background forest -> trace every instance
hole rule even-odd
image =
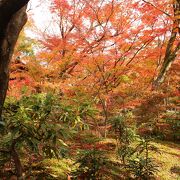
[[[179,98],[180,56],[179,52],[180,46],[179,38],[180,32],[179,24],[180,18],[180,1],[160,0],[60,0],[51,0],[48,5],[51,21],[46,30],[38,29],[34,23],[33,15],[29,10],[29,21],[21,32],[11,61],[9,87],[3,111],[3,118],[6,122],[1,124],[0,145],[0,179],[7,179],[49,179],[61,180],[65,179],[100,180],[140,179],[160,179],[165,180],[178,179],[180,174],[179,157],[180,123]]]

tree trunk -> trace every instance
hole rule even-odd
[[[18,178],[22,177],[23,173],[23,168],[18,154],[16,150],[16,140],[14,140],[11,147],[11,155],[15,165],[16,174]]]
[[[27,4],[29,0],[1,0],[0,3],[0,120],[1,122],[1,118],[3,106],[5,100],[6,94],[8,88],[9,76],[9,66],[10,60],[12,56],[14,48],[20,32],[27,20],[26,9],[26,4]]]
[[[153,87],[156,88],[163,82],[168,71],[171,66],[171,65],[174,61],[180,48],[180,42],[177,43],[177,45],[175,45],[175,42],[178,38],[178,34],[180,34],[180,0],[174,0],[173,3],[174,14],[173,23],[173,27],[172,29],[170,38],[168,42],[164,59],[162,66],[158,75],[156,79],[153,84]]]

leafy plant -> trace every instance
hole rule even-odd
[[[103,176],[103,171],[105,168],[108,162],[106,155],[105,157],[105,152],[94,149],[90,150],[83,150],[79,151],[78,157],[76,163],[74,164],[78,165],[78,168],[72,173],[73,177],[81,177],[84,179],[90,180],[101,179]]]
[[[113,118],[112,118],[111,122],[113,129],[115,132],[117,140],[121,141],[119,142],[121,143],[128,144],[132,142],[134,139],[135,141],[136,136],[135,131],[132,127],[130,127],[126,121],[126,117],[122,115],[118,115],[120,116],[117,116]]]
[[[127,167],[129,171],[133,174],[135,178],[139,178],[143,180],[150,179],[151,179],[158,170],[158,166],[154,161],[154,159],[150,157],[149,152],[152,151],[158,152],[158,150],[155,146],[151,145],[150,140],[146,139],[144,139],[140,138],[139,141],[138,145],[134,148],[134,152],[132,153],[130,159],[129,157]]]
[[[129,169],[132,174],[133,172],[134,177],[138,179],[144,180],[151,179],[157,171],[158,169],[157,170],[157,165],[152,161],[155,161],[151,158],[137,157],[139,158],[137,158],[130,160],[129,159],[128,169]]]
[[[89,118],[93,118],[97,113],[97,111],[95,107],[94,108],[92,103],[93,102],[91,102],[85,98],[82,99],[79,95],[75,95],[77,96],[73,98],[65,97],[61,100],[60,108],[58,108],[59,112],[56,113],[56,116],[59,115],[58,119],[71,126],[78,130],[88,129],[88,123],[86,120]]]
[[[129,126],[126,122],[126,118],[123,116],[118,116],[113,119],[112,118],[113,127],[114,129],[119,143],[117,144],[118,148],[117,149],[117,153],[118,157],[122,160],[124,167],[127,171],[127,176],[129,176],[128,171],[136,178],[145,179],[147,179],[153,176],[156,171],[158,170],[157,168],[158,166],[154,163],[152,158],[149,157],[149,153],[150,151],[154,151],[158,152],[156,147],[152,145],[151,146],[150,139],[145,139],[141,138],[137,135],[136,134],[133,128]]]
[[[3,161],[1,161],[1,165],[3,165],[5,161],[14,161],[15,169],[17,176],[22,176],[23,169],[21,159],[19,154],[26,156],[27,153],[32,155],[29,160],[33,158],[35,154],[39,157],[47,157],[51,158],[55,156],[56,158],[60,157],[61,147],[67,147],[63,140],[68,133],[66,127],[59,120],[53,119],[54,110],[57,105],[55,100],[56,98],[51,94],[37,94],[27,97],[21,98],[23,99],[6,102],[4,114],[5,124],[3,131],[1,135],[0,144],[0,155]]]
[[[126,122],[126,117],[121,115],[122,116],[116,116],[116,117],[112,119],[112,125],[116,135],[117,141],[117,151],[118,157],[120,157],[124,165],[126,164],[126,159],[130,157],[134,151],[135,150],[131,147],[131,143],[136,139],[136,135],[134,129],[128,126]]]

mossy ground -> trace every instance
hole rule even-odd
[[[157,174],[158,178],[164,180],[180,180],[180,145],[168,142],[162,142],[158,141],[160,142],[154,142],[153,144],[158,148],[160,153],[156,153],[152,154],[153,158],[155,158],[159,166],[159,171]]]
[[[159,149],[159,153],[151,153],[151,155],[155,160],[157,164],[158,162],[159,168],[159,172],[157,172],[156,176],[158,180],[180,180],[180,145],[174,143],[161,141],[157,141],[152,143]],[[43,165],[49,170],[50,170],[52,176],[56,179],[62,180],[67,178],[71,171],[71,170],[75,168],[73,162],[74,164],[74,161],[70,159],[59,159],[61,160],[54,159],[44,160]],[[106,143],[114,143],[116,142],[112,139],[106,139],[106,140],[102,142]],[[113,153],[109,153],[111,157],[110,158],[115,160],[116,159],[114,151],[111,152]]]

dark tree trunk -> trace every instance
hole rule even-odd
[[[159,73],[156,79],[153,84],[153,88],[155,88],[156,89],[164,80],[167,73],[170,68],[172,63],[173,63],[176,58],[178,52],[180,48],[180,42],[177,43],[177,45],[175,45],[175,41],[179,39],[178,34],[180,35],[180,26],[180,0],[174,0],[173,2],[174,16],[173,23],[173,27],[171,33],[171,35],[166,48],[166,52],[165,55],[164,60]]]
[[[26,9],[26,4],[27,4],[29,0],[0,0],[0,120],[1,118],[3,106],[5,100],[6,94],[8,88],[9,76],[9,66],[10,60],[12,56],[14,48],[20,32],[27,20]]]
[[[11,147],[11,155],[15,165],[16,174],[18,178],[22,177],[23,173],[23,168],[18,154],[16,150],[16,140],[14,140]]]

